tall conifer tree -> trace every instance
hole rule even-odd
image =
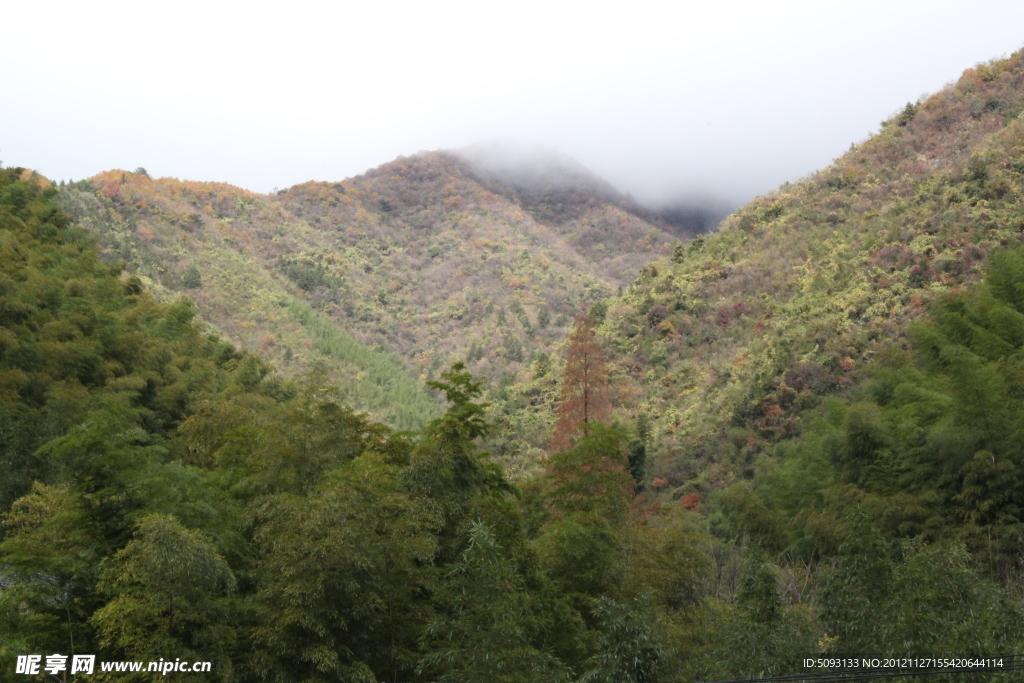
[[[593,321],[581,314],[576,319],[570,337],[558,411],[558,418],[550,446],[553,452],[568,450],[579,436],[590,436],[590,424],[607,421],[611,410],[606,362],[593,330]]]

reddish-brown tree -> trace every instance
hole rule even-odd
[[[591,424],[605,422],[611,413],[610,392],[605,358],[596,340],[592,321],[582,315],[576,317],[574,328],[570,335],[565,369],[563,374],[561,396],[558,409],[558,417],[550,447],[551,452],[569,450],[579,436],[589,436]]]

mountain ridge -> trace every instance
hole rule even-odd
[[[677,237],[666,223],[649,223],[637,204],[574,162],[564,162],[529,188],[501,185],[491,176],[481,185],[482,172],[454,152],[431,152],[399,158],[356,177],[334,183],[310,181],[264,196],[225,184],[150,178],[144,173],[108,171],[62,190],[61,203],[80,223],[97,233],[107,258],[122,260],[166,299],[185,294],[198,302],[200,314],[234,342],[263,355],[289,375],[320,362],[346,373],[294,316],[294,306],[308,306],[323,331],[333,326],[362,345],[398,355],[412,380],[421,384],[455,360],[468,360],[474,372],[495,382],[504,377],[532,376],[531,362],[540,357],[557,359],[557,350],[573,317],[630,282],[641,267],[660,254],[667,254]],[[534,459],[546,440],[544,419],[540,415],[531,441]],[[356,404],[382,418],[380,399],[362,404],[353,393]],[[191,288],[185,280],[191,268],[201,284]],[[558,179],[566,166],[572,171],[568,183]]]
[[[828,661],[856,651],[896,659],[914,652],[1019,653],[1024,635],[1024,213],[1024,52],[967,70],[955,85],[895,113],[879,133],[822,171],[756,199],[728,218],[717,232],[669,245],[654,225],[597,195],[541,191],[519,204],[469,178],[458,160],[440,153],[403,158],[343,183],[307,183],[266,197],[221,184],[183,182],[116,170],[62,190],[19,168],[0,169],[0,458],[10,476],[0,477],[0,607],[4,666],[15,667],[16,652],[96,652],[100,661],[151,661],[175,651],[184,660],[211,662],[217,680],[353,680],[692,681],[806,677],[808,652]],[[424,379],[448,397],[448,410],[417,432],[397,432],[345,406],[377,386],[377,411],[415,419]],[[559,435],[566,451],[542,454],[560,383],[568,389]],[[307,368],[317,353],[336,364],[294,381],[274,374],[265,357]],[[259,349],[248,353],[201,329],[197,309]],[[587,308],[559,373],[568,314]],[[989,659],[974,673],[1002,681],[1014,667]],[[648,251],[658,255],[620,290],[617,284]],[[390,367],[377,347],[388,343],[407,355]],[[468,362],[437,373],[433,367],[467,349]],[[614,403],[608,425],[579,421],[606,407]],[[581,369],[605,354],[610,368]],[[174,302],[154,301],[147,282]]]
[[[801,413],[833,396],[848,396],[864,381],[875,357],[909,347],[906,331],[911,322],[925,315],[929,304],[978,280],[991,250],[1022,242],[1024,225],[1018,202],[1024,191],[1021,156],[1024,151],[1024,68],[1021,53],[965,71],[959,80],[938,93],[897,111],[876,135],[847,152],[830,167],[752,201],[724,221],[717,231],[650,265],[622,296],[613,297],[602,333],[614,353],[620,380],[634,397],[623,413],[649,421],[655,465],[652,474],[668,497],[679,499],[694,493],[704,499],[715,489],[753,477],[757,463],[776,443],[801,433]]]

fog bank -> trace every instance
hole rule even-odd
[[[468,3],[373,3],[330,5],[320,2],[221,4],[183,0],[173,6],[112,1],[102,7],[70,2],[17,3],[5,9],[0,36],[9,58],[0,62],[5,107],[0,107],[0,160],[33,168],[54,179],[79,179],[106,169],[145,167],[155,176],[224,181],[263,192],[312,179],[335,181],[417,151],[461,148],[481,140],[510,140],[557,149],[647,205],[678,205],[680,197],[710,197],[731,207],[827,165],[908,101],[939,89],[970,65],[1017,50],[1024,42],[1024,3],[998,0],[833,3],[787,2],[666,3],[650,1],[624,5],[566,2]]]

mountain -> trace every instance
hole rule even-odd
[[[1024,72],[1020,55],[967,70],[956,83],[918,103],[909,103],[883,124],[879,133],[851,149],[828,168],[748,203],[709,234],[650,264],[622,295],[611,298],[601,332],[614,358],[621,395],[620,416],[643,422],[654,463],[651,473],[666,498],[707,497],[711,491],[755,476],[760,461],[777,443],[801,434],[804,412],[835,396],[852,396],[881,358],[912,347],[907,332],[913,322],[928,316],[929,305],[978,281],[993,250],[1021,243],[1024,218],[1019,199],[1024,195]]]
[[[128,269],[166,300],[184,294],[195,300],[200,315],[229,339],[267,358],[288,375],[325,363],[347,385],[352,403],[402,428],[414,428],[432,415],[417,387],[456,360],[467,360],[473,373],[508,386],[532,379],[531,362],[540,359],[543,366],[565,336],[573,317],[632,281],[641,267],[669,251],[677,236],[671,227],[573,161],[550,153],[516,155],[490,146],[455,153],[431,152],[400,159],[339,183],[309,182],[266,196],[227,185],[151,178],[144,173],[111,171],[62,190],[61,203],[77,221],[97,234],[108,258],[125,260]],[[545,443],[554,378],[549,378],[543,400],[534,397],[527,440],[533,458]]]
[[[629,195],[625,195],[574,159],[549,148],[521,148],[495,143],[479,143],[453,152],[469,163],[468,173],[488,189],[524,205],[535,218],[549,224],[560,225],[579,205],[585,205],[591,196],[619,207],[660,228],[684,238],[710,231],[732,211],[727,203],[710,197],[680,198],[651,207],[640,204]]]
[[[717,231],[675,247],[679,223],[701,224],[691,210],[646,210],[577,163],[551,150],[515,150],[492,144],[405,157],[339,183],[310,182],[265,196],[224,185],[149,178],[145,174],[111,171],[61,193],[64,207],[99,236],[109,258],[121,258],[165,299],[186,292],[216,329],[293,375],[327,359],[338,377],[365,377],[370,363],[350,367],[325,352],[327,334],[375,354],[391,352],[380,374],[349,393],[356,404],[398,425],[421,425],[431,408],[422,404],[402,422],[387,412],[385,398],[361,399],[369,389],[402,380],[401,395],[422,395],[415,387],[458,359],[489,382],[495,420],[511,438],[489,444],[512,465],[527,465],[541,455],[551,429],[564,341],[573,316],[598,304],[602,336],[614,360],[620,419],[643,424],[652,458],[651,475],[674,497],[707,492],[753,474],[753,464],[770,444],[799,432],[799,412],[828,395],[858,386],[863,366],[892,343],[903,344],[906,329],[938,296],[976,280],[992,247],[1017,240],[1018,131],[1021,98],[1015,58],[967,71],[957,84],[895,113],[878,134],[850,151],[829,168],[753,201],[725,220]],[[202,286],[189,288],[185,276],[190,268]]]
[[[702,531],[688,513],[648,508],[636,498],[637,482],[626,469],[625,435],[601,426],[518,487],[478,442],[488,427],[479,382],[456,365],[433,384],[447,396],[448,409],[419,432],[396,432],[351,410],[323,371],[292,382],[277,375],[258,355],[241,351],[206,331],[189,299],[160,304],[121,263],[103,262],[94,238],[58,207],[53,183],[23,168],[0,168],[0,515],[0,668],[33,676],[44,668],[53,673],[75,668],[73,652],[88,652],[96,671],[201,668],[215,681],[292,681],[299,670],[307,681],[581,680],[618,681],[665,672],[678,683],[750,671],[749,654],[729,645],[730,636],[762,643],[768,656],[757,656],[754,666],[776,671],[820,638],[810,611],[766,598],[754,617],[773,619],[766,628],[748,614],[746,592],[737,611],[702,586],[709,557],[731,550]],[[204,279],[189,268],[182,277],[197,290]],[[965,627],[983,633],[988,623],[974,618]],[[1019,612],[1004,609],[1004,620],[1019,623]],[[752,576],[772,578],[763,564]]]
[[[278,265],[267,266],[261,258],[281,250],[279,244],[289,217],[276,202],[225,184],[155,181],[140,173],[110,172],[63,188],[58,199],[76,222],[100,237],[103,258],[124,264],[159,300],[172,301],[184,294],[197,305],[200,317],[218,333],[295,374],[325,369],[340,382],[349,403],[404,429],[418,428],[438,413],[437,403],[407,371],[401,359],[357,340],[336,325],[281,274]]]
[[[966,668],[987,680],[1011,680],[1024,640],[1024,476],[1024,52],[969,70],[947,90],[897,111],[874,136],[823,170],[742,207],[713,233],[670,244],[671,233],[579,167],[558,157],[524,161],[434,152],[400,160],[340,184],[308,183],[266,197],[221,184],[153,180],[144,172],[110,172],[60,190],[28,169],[0,168],[0,668],[25,671],[42,662],[18,653],[95,652],[99,665],[210,662],[210,681],[316,681],[697,681],[862,676],[851,653],[899,660],[920,652],[982,653]],[[578,391],[559,411],[560,450],[539,458],[560,384]],[[418,431],[394,431],[345,405],[354,402],[400,425],[427,420]],[[613,271],[657,256],[624,286]],[[559,368],[569,315],[586,307]],[[897,675],[950,674],[917,662]],[[435,366],[466,352],[472,366]],[[446,397],[444,413],[420,381]],[[57,672],[66,656],[44,656]]]

